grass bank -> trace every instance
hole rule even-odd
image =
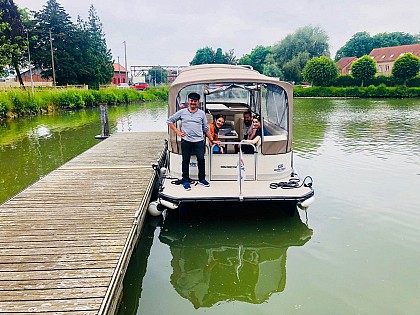
[[[416,98],[420,97],[420,87],[409,87],[401,86],[389,87],[382,84],[378,86],[371,85],[366,87],[320,87],[316,86],[312,87],[306,87],[296,86],[294,89],[294,97],[345,97],[368,98]]]
[[[17,89],[0,92],[0,118],[14,118],[29,115],[41,114],[59,110],[65,110],[89,107],[94,107],[101,103],[106,103],[110,105],[114,105],[123,104],[135,101],[167,100],[168,96],[168,86],[162,86],[155,88],[150,88],[144,91],[140,91],[133,89],[123,89],[109,88],[97,90],[63,89],[36,90],[34,94],[29,90],[24,91]]]

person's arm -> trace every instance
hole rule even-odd
[[[212,135],[210,129],[206,131],[205,134],[209,140],[210,145],[213,145],[211,144],[215,143]]]
[[[186,135],[183,131],[179,130],[176,126],[176,122],[181,119],[181,117],[182,109],[171,116],[167,119],[167,123],[170,129],[178,135],[178,136],[182,138],[186,136]]]
[[[255,138],[257,131],[257,129],[252,129],[251,134],[248,139],[251,140]]]
[[[240,142],[252,144],[254,145],[258,143],[261,137],[259,136],[255,136],[255,138],[247,140],[243,140]]]
[[[181,138],[186,136],[186,134],[185,133],[181,131],[176,128],[175,123],[169,122],[168,123],[169,128],[173,131],[180,137],[181,137]]]

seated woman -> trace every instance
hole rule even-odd
[[[261,139],[262,135],[267,136],[268,134],[266,130],[262,130],[261,125],[261,118],[259,115],[255,115],[253,118],[252,122],[253,126],[252,132],[248,139],[245,139],[241,141],[241,143],[256,145]],[[248,145],[242,145],[242,151],[245,153],[252,154],[254,153],[254,149],[252,146]]]
[[[213,139],[213,143],[216,144],[213,148],[213,153],[225,153],[223,152],[223,148],[220,144],[220,141],[218,140],[218,136],[220,128],[224,125],[225,121],[225,116],[221,114],[218,114],[213,117],[213,123],[209,123],[210,131],[211,134]]]

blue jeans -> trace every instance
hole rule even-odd
[[[201,180],[205,179],[205,163],[204,154],[205,150],[204,141],[194,142],[190,142],[185,140],[181,140],[182,158],[182,182],[189,181],[189,171],[190,161],[191,155],[195,154],[197,158],[198,170],[198,179]]]

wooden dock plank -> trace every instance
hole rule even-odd
[[[114,311],[118,292],[117,285],[120,285],[138,233],[138,225],[146,208],[154,172],[151,165],[157,161],[163,149],[165,133],[132,133],[118,133],[78,156],[29,187],[7,202],[0,206],[0,313],[27,314],[32,313],[47,314],[107,314]],[[140,218],[134,215],[140,210]]]
[[[18,312],[26,314],[31,314],[41,312],[51,312],[49,313],[64,312],[71,311],[80,314],[85,314],[86,311],[97,311],[96,306],[101,303],[102,298],[86,298],[82,299],[52,300],[44,301],[46,300],[33,301],[24,301],[20,302],[18,301],[0,302],[0,313],[4,313],[9,314]]]
[[[44,290],[57,289],[69,289],[76,288],[103,287],[109,285],[109,277],[105,277],[85,278],[79,278],[57,279],[41,279],[34,283],[34,281],[29,279],[27,280],[18,280],[0,281],[0,294],[8,291],[27,290],[46,289]]]

